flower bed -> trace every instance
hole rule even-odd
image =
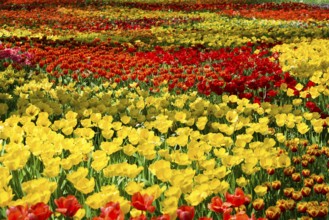
[[[323,219],[328,217],[329,202],[328,167],[328,134],[329,114],[327,100],[329,92],[328,32],[327,9],[298,3],[249,5],[238,3],[196,4],[192,2],[163,3],[118,1],[109,3],[76,1],[77,5],[66,2],[46,0],[34,3],[20,0],[9,0],[0,5],[1,20],[0,32],[0,219],[144,219],[161,220],[176,219],[183,220],[237,219]],[[300,9],[308,13],[308,17],[301,17]],[[252,11],[256,16],[247,18]]]

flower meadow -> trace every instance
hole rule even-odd
[[[162,1],[142,0],[136,1],[4,0],[0,5],[0,219],[19,220],[71,219],[112,220],[248,220],[327,219],[329,208],[329,101],[329,7],[297,3],[274,3],[248,4],[242,1]]]

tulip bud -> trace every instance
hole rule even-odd
[[[275,169],[273,168],[269,168],[268,167],[267,172],[269,175],[273,175],[275,173]]]
[[[284,195],[287,197],[291,197],[292,193],[294,192],[294,188],[285,188],[284,191]]]
[[[324,189],[324,184],[316,184],[313,186],[313,190],[317,193],[319,194],[322,193],[323,187]]]
[[[307,202],[299,202],[297,205],[297,211],[301,213],[305,213],[307,210],[308,205]]]
[[[324,182],[324,176],[322,175],[315,175],[314,179],[318,184],[319,182],[319,184]]]
[[[321,156],[322,154],[322,150],[316,149],[318,150],[316,150],[314,155],[317,157]]]
[[[254,209],[257,211],[259,211],[263,209],[265,205],[265,203],[263,199],[259,198],[257,199],[255,199],[252,204]]]
[[[301,192],[299,191],[294,191],[291,196],[292,199],[296,201],[298,201],[302,200],[303,197]]]
[[[300,173],[293,173],[292,176],[292,180],[296,182],[300,182],[301,178],[301,177]]]
[[[310,170],[308,169],[304,169],[302,170],[302,174],[304,177],[308,177],[310,174]]]
[[[279,208],[275,206],[270,206],[270,207],[266,209],[265,213],[267,218],[270,220],[278,220],[280,217],[281,213],[280,208]]]
[[[290,199],[288,200],[286,200],[286,207],[288,210],[292,210],[295,209],[296,205],[296,202],[294,200]]]
[[[275,181],[273,181],[272,184],[272,188],[276,190],[279,190],[281,187],[281,181],[277,180]]]
[[[314,164],[315,159],[316,159],[314,155],[310,156],[308,159],[308,163],[312,164],[313,162]]]
[[[324,187],[322,193],[323,194],[327,194],[329,191],[329,185],[324,185]]]
[[[306,160],[302,160],[301,163],[303,167],[307,167],[308,165],[308,161]]]
[[[293,157],[292,160],[294,164],[299,164],[301,162],[301,158],[299,157]]]
[[[290,150],[293,152],[297,152],[298,150],[298,145],[290,145]]]
[[[317,217],[319,213],[319,209],[315,206],[311,206],[313,207],[309,207],[307,210],[308,215],[314,218],[315,217]]]
[[[328,215],[328,206],[318,206],[319,211],[318,216],[318,217],[322,218]]]
[[[281,212],[283,212],[287,209],[286,200],[282,199],[278,200],[276,202],[276,207],[279,207]]]
[[[309,187],[313,187],[314,183],[314,180],[310,178],[306,178],[305,180],[304,178],[304,186]]]
[[[309,196],[311,192],[311,188],[307,187],[303,187],[301,190],[301,192],[303,196],[304,197],[305,197]]]
[[[295,167],[291,166],[292,167],[288,167],[284,169],[284,175],[287,176],[291,176],[295,171]]]

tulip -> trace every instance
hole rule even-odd
[[[305,213],[307,210],[308,205],[307,202],[299,202],[297,205],[297,211],[301,213]]]
[[[155,207],[153,205],[152,207],[153,200],[153,196],[150,196],[146,194],[142,195],[139,191],[132,196],[132,203],[131,201],[132,206],[139,210],[144,211],[148,211],[152,213],[155,211]]]
[[[291,197],[292,193],[294,192],[294,188],[285,188],[284,191],[283,190],[285,196],[287,197]]]
[[[292,199],[296,201],[298,201],[302,200],[303,196],[301,192],[299,191],[294,191],[291,196]]]
[[[314,192],[318,193],[318,194],[322,193],[322,192],[324,188],[324,184],[315,184],[313,187]]]
[[[226,203],[226,201],[224,204],[220,197],[216,196],[211,199],[211,203],[208,204],[208,208],[212,211],[216,212],[217,213],[222,213],[227,209],[230,207],[230,203]]]
[[[193,220],[195,213],[194,207],[192,206],[188,206],[184,205],[180,207],[177,210],[177,216],[179,220]]]
[[[246,202],[250,202],[250,199],[247,197],[245,195],[242,189],[237,187],[234,194],[230,194],[227,192],[225,196],[226,198],[227,203],[230,203],[232,206],[237,207],[238,207],[246,203]]]
[[[304,197],[305,197],[309,196],[311,192],[311,188],[307,187],[303,187],[301,190],[301,192],[303,196]]]
[[[29,220],[28,214],[29,215],[27,206],[18,205],[20,206],[10,207],[8,208],[6,212],[7,218],[9,220],[16,220],[20,219],[25,220]]]
[[[279,207],[274,206],[270,206],[270,207],[266,209],[265,213],[267,218],[270,220],[278,220],[280,218],[281,212]]]
[[[52,214],[48,205],[42,202],[40,202],[30,207],[29,211],[30,213],[29,215],[30,219],[45,220],[49,218]]]
[[[310,170],[308,169],[304,169],[302,170],[302,174],[305,178],[306,177],[310,176]]]
[[[56,210],[56,212],[58,212],[65,216],[69,217],[73,217],[80,208],[82,207],[75,196],[71,195],[66,196],[68,197],[60,197],[59,199],[55,199],[54,201],[57,207]]]
[[[277,180],[275,181],[273,181],[272,184],[272,188],[276,190],[279,190],[281,187],[281,182]]]
[[[105,205],[105,206],[101,208],[101,212],[100,217],[104,219],[113,220],[124,220],[124,215],[120,208],[120,207],[119,203],[110,202]]]

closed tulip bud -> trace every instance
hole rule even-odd
[[[327,201],[321,201],[319,205],[322,206],[329,207],[329,202]]]
[[[294,191],[291,196],[292,199],[296,201],[298,201],[302,200],[303,197],[301,192],[299,191]]]
[[[275,169],[273,168],[269,168],[268,167],[267,172],[269,175],[273,175],[275,173]]]
[[[292,176],[292,180],[296,182],[300,182],[301,181],[301,177],[300,173],[293,173]]]
[[[270,206],[270,207],[266,209],[265,214],[266,214],[266,218],[268,218],[270,220],[278,220],[280,218],[281,212],[279,207],[274,206]]]
[[[322,175],[316,175],[314,178],[315,181],[320,184],[324,182],[324,176]]]
[[[310,164],[314,163],[314,162],[316,158],[314,155],[310,156],[308,159],[308,163],[310,163]]]
[[[284,191],[284,195],[287,197],[291,197],[293,192],[294,192],[294,188],[285,188]]]
[[[308,161],[306,160],[302,160],[301,163],[303,167],[307,167],[308,165]]]
[[[301,213],[305,213],[307,210],[308,205],[307,202],[299,202],[297,205],[297,211]]]
[[[329,192],[329,185],[324,185],[322,193],[323,194],[325,195],[326,194]]]
[[[288,167],[284,169],[284,175],[287,176],[291,176],[295,171],[295,167],[291,166],[292,167]]]
[[[314,180],[310,178],[306,178],[305,180],[304,178],[304,186],[309,187],[313,187],[314,183]]]
[[[292,210],[295,209],[296,205],[296,202],[294,200],[290,199],[288,200],[286,200],[286,207],[288,210]]]
[[[322,193],[323,187],[324,189],[324,184],[316,184],[313,186],[313,190],[317,193],[319,194]]]
[[[259,198],[257,199],[255,199],[252,204],[254,209],[257,211],[259,211],[263,209],[265,205],[265,203],[263,199]]]
[[[310,176],[310,170],[308,169],[304,169],[302,170],[302,174],[305,178],[306,177]]]
[[[309,196],[311,192],[311,188],[307,187],[303,187],[301,190],[301,192],[303,196],[304,197],[305,197]]]
[[[286,202],[286,200],[282,199],[278,200],[276,202],[276,207],[279,207],[281,212],[282,212],[286,211],[287,207]]]
[[[298,146],[296,145],[290,145],[290,150],[293,152],[297,152],[298,150]]]
[[[276,190],[279,190],[281,187],[281,181],[277,180],[275,181],[273,181],[272,184],[272,188]]]
[[[322,154],[322,150],[318,149],[316,150],[314,155],[317,157],[321,156]]]
[[[315,217],[317,217],[319,213],[319,209],[315,206],[311,206],[313,207],[309,207],[307,210],[308,215],[314,218]]]
[[[301,158],[299,157],[293,157],[292,160],[294,164],[298,164],[301,163]]]
[[[318,206],[319,211],[318,216],[318,217],[322,218],[328,215],[328,207],[326,206]]]

